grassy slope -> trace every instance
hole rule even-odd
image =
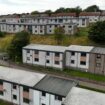
[[[67,46],[71,44],[74,44],[77,45],[75,44],[80,45],[92,45],[93,43],[89,40],[87,36],[88,32],[87,33],[88,29],[89,28],[81,28],[79,32],[79,35],[77,36],[65,36],[63,42],[60,44],[63,45]],[[54,35],[31,35],[30,42],[31,43],[45,44],[49,44],[56,45],[56,41],[54,39]],[[13,37],[13,35],[7,35],[3,38],[0,38],[0,49],[4,51],[6,51],[6,50],[10,43]]]

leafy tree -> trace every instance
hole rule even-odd
[[[97,5],[93,5],[88,7],[83,11],[88,12],[100,12],[101,11],[99,7]]]
[[[97,43],[105,43],[105,21],[101,22],[103,21],[100,21],[92,25],[89,31],[89,36],[88,34],[89,39]]]
[[[16,34],[13,39],[10,45],[7,50],[7,51],[9,55],[13,61],[22,61],[22,47],[27,46],[25,45],[29,44],[30,38],[30,36],[28,32],[24,31],[20,32],[16,33]]]
[[[0,30],[0,37],[4,37],[6,33],[5,32],[1,32]]]
[[[56,29],[55,27],[54,33],[54,37],[58,45],[61,44],[64,38],[64,34],[65,32],[63,28],[64,27],[57,27]]]
[[[46,10],[44,13],[49,15],[50,16],[53,12],[50,10]]]
[[[55,13],[76,13],[77,17],[81,11],[82,13],[82,9],[78,6],[75,8],[60,8],[55,11]]]
[[[57,13],[61,13],[65,12],[65,8],[62,7],[58,9],[54,12]]]
[[[31,12],[31,15],[34,15],[40,13],[38,11],[35,11]]]

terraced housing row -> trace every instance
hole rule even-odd
[[[78,17],[77,17],[76,13],[62,13],[52,14],[50,17],[48,14],[44,14],[28,15],[24,15],[20,16],[18,15],[14,15],[0,16],[0,31],[10,33],[15,33],[25,30],[29,31],[32,34],[37,35],[54,34],[54,31],[56,27],[61,27],[65,30],[65,34],[68,35],[72,35],[76,33],[79,26],[80,27],[86,27],[90,25],[88,24],[94,23],[98,21],[104,21],[105,19],[105,13],[95,12],[83,12],[81,13],[80,13]]]
[[[30,44],[30,45],[23,47],[23,63],[25,63],[33,65],[38,65],[48,67],[52,67],[62,69],[67,68],[71,68],[84,71],[86,72],[90,72],[92,73],[105,75],[105,48],[90,46],[86,46],[72,45],[68,46],[70,47],[60,46],[46,45],[34,44]]]

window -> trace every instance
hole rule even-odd
[[[99,55],[98,53],[97,58],[100,59],[101,57],[100,53]]]
[[[81,61],[80,64],[82,65],[86,65],[86,62],[85,61]]]
[[[37,30],[35,30],[35,33],[37,33]]]
[[[55,61],[55,64],[58,65],[61,63],[59,61]]]
[[[40,34],[41,33],[44,31],[40,30]]]
[[[57,19],[55,19],[55,22],[57,22]]]
[[[13,95],[13,99],[17,100],[17,96],[15,95]]]
[[[40,28],[43,28],[41,25]]]
[[[75,52],[71,52],[71,55],[74,56],[75,54]]]
[[[23,98],[23,102],[26,103],[30,104],[29,103],[29,99]]]
[[[50,29],[49,32],[52,32]]]
[[[96,63],[96,67],[101,67],[101,63]]]
[[[72,26],[67,26],[70,28],[72,28]]]
[[[46,63],[50,63],[50,61],[48,60],[46,60]]]
[[[34,27],[37,28],[37,26]]]
[[[64,24],[62,27],[65,28]]]
[[[57,27],[57,25],[54,26]]]
[[[35,54],[39,54],[39,51],[37,50],[34,51]]]
[[[63,19],[59,19],[59,22],[62,23],[63,21]]]
[[[3,91],[0,91],[0,95],[4,96],[2,95],[4,94]]]
[[[25,86],[23,88],[24,93],[25,92],[29,92],[29,88]]]
[[[57,100],[62,101],[62,97],[60,96],[55,96],[55,100]]]
[[[55,53],[55,56],[58,57],[60,56],[60,53]]]
[[[1,79],[0,81],[0,85],[3,85],[3,81]]]
[[[27,50],[27,53],[30,53],[30,50]]]
[[[13,85],[13,89],[17,89],[17,87],[14,83]]]
[[[46,55],[49,56],[50,54],[50,52],[46,52]]]
[[[50,25],[49,27],[51,28],[53,26]]]
[[[30,57],[27,57],[27,60],[30,60]]]
[[[34,58],[35,62],[39,62],[39,58],[35,58],[35,60]]]
[[[42,92],[42,96],[44,96],[45,98],[46,94],[45,92],[44,92]]]
[[[82,52],[84,53],[81,53],[81,56],[86,57],[86,53]]]
[[[71,60],[71,64],[74,64],[74,60]]]

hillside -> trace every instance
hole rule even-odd
[[[93,43],[89,40],[87,34],[88,36],[88,29],[86,28],[82,28],[82,30],[81,28],[78,34],[79,35],[69,36],[65,36],[63,41],[61,45],[67,46],[72,44],[83,45],[93,45]],[[56,45],[57,44],[54,38],[54,35],[31,35],[30,42],[31,43],[43,44],[47,44]],[[0,50],[5,51],[6,51],[6,50],[8,47],[14,35],[6,35],[5,37],[1,38],[0,39]]]

